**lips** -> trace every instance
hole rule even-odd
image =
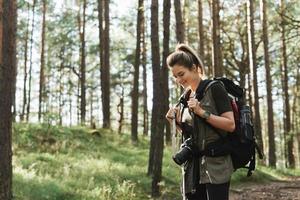
[[[184,85],[188,82],[184,81],[179,84]]]

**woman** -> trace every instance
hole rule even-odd
[[[230,134],[235,128],[234,118],[229,99],[226,91],[222,84],[217,83],[209,84],[210,80],[205,80],[204,75],[204,67],[200,59],[192,48],[184,44],[179,44],[174,52],[168,56],[167,63],[176,81],[186,90],[184,98],[187,102],[186,107],[181,104],[175,108],[171,108],[166,115],[169,122],[173,121],[175,111],[176,119],[183,136],[183,142],[190,138],[193,140],[193,151],[204,150],[210,144],[219,140],[222,135]],[[229,154],[222,156],[215,157],[201,156],[196,156],[193,154],[192,158],[184,163],[183,190],[183,194],[187,200],[195,199],[208,200],[228,200],[229,193],[230,179],[233,169],[231,158]]]

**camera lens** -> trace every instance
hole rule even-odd
[[[192,151],[190,147],[186,146],[184,146],[184,147],[179,150],[181,151],[179,151],[172,157],[175,163],[179,165],[181,165],[191,158],[192,156]]]

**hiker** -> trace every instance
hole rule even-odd
[[[182,134],[182,142],[181,149],[173,158],[175,162],[183,167],[183,180],[182,187],[183,199],[191,200],[195,199],[208,200],[228,200],[229,196],[230,179],[234,169],[230,155],[228,154],[216,157],[198,156],[197,153],[213,142],[218,141],[220,133],[225,136],[235,130],[235,124],[234,117],[227,92],[222,84],[213,84],[210,88],[205,88],[209,80],[205,79],[204,71],[204,67],[200,59],[192,48],[185,44],[178,44],[175,51],[168,56],[167,63],[177,83],[181,85],[185,90],[179,105],[174,108],[170,108],[166,115],[167,120],[171,123],[176,115],[176,123]]]

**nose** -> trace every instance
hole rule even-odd
[[[176,79],[176,83],[181,84],[182,80],[181,78],[177,77]]]

